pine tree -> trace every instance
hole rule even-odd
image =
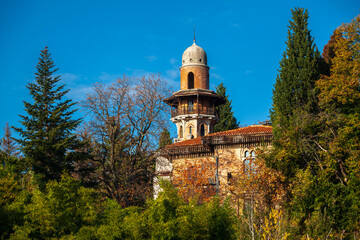
[[[225,99],[225,103],[217,107],[218,116],[219,120],[217,124],[215,124],[214,128],[214,132],[217,132],[229,130],[237,128],[239,124],[232,111],[231,103],[232,101],[228,99],[228,95],[226,95],[226,87],[221,82],[216,88],[216,94],[224,98]]]
[[[73,120],[72,115],[77,110],[72,110],[72,107],[75,103],[70,100],[63,100],[64,97],[69,90],[64,90],[65,85],[57,85],[61,79],[60,76],[54,76],[57,70],[52,59],[47,47],[41,52],[35,75],[35,83],[29,83],[27,86],[33,101],[29,102],[24,101],[25,109],[29,116],[21,116],[23,128],[14,128],[22,137],[16,140],[21,146],[27,162],[34,172],[39,175],[42,180],[59,179],[61,175],[64,171],[72,169],[73,160],[73,151],[77,148],[79,143],[74,132],[73,132],[80,122],[80,119]]]
[[[1,150],[9,157],[18,157],[19,154],[18,149],[15,142],[11,136],[12,134],[8,123],[6,123],[6,127],[4,128],[5,132],[3,139],[1,141]]]
[[[314,91],[315,82],[320,76],[320,66],[321,57],[308,28],[308,11],[301,8],[295,8],[292,12],[292,20],[290,23],[288,32],[287,47],[280,64],[279,73],[277,77],[273,92],[273,104],[270,115],[274,130],[275,139],[279,137],[280,132],[289,127],[289,119],[300,109],[310,112],[316,112],[316,99]]]
[[[159,141],[159,148],[164,147],[167,145],[172,144],[172,140],[170,136],[170,133],[166,127],[165,127],[161,133]]]

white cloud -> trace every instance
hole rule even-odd
[[[71,73],[61,73],[60,75],[59,73],[62,82],[66,84],[73,84],[80,79],[80,75],[76,75]]]
[[[174,65],[179,61],[175,58],[171,58],[170,61],[171,64]]]
[[[179,70],[175,69],[171,69],[166,71],[166,76],[167,76],[172,79],[174,79],[178,78],[179,74]]]
[[[71,73],[61,73],[61,82],[65,84],[65,89],[69,89],[70,90],[67,95],[66,97],[75,101],[78,102],[85,100],[87,93],[88,93],[92,90],[92,86],[88,84],[83,84],[88,82],[88,78],[84,76]]]
[[[70,89],[68,96],[70,98],[77,102],[80,102],[85,100],[88,93],[92,92],[92,86],[81,84],[83,85],[79,85]]]
[[[222,81],[225,79],[220,75],[215,73],[211,73],[211,77],[215,79],[217,79]]]
[[[123,76],[123,74],[111,74],[104,72],[97,78],[101,81],[105,83],[112,82],[119,78],[122,78]]]
[[[154,55],[149,55],[151,56],[145,56],[145,60],[146,59],[150,62],[156,61],[158,58],[158,57]]]

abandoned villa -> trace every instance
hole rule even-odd
[[[167,179],[173,182],[176,187],[185,172],[192,168],[203,169],[195,173],[206,175],[206,180],[203,184],[205,188],[212,188],[219,194],[223,196],[229,196],[231,189],[231,179],[240,174],[244,174],[241,169],[247,169],[251,171],[252,163],[256,158],[256,150],[260,148],[265,148],[271,145],[272,137],[272,127],[268,125],[253,125],[237,129],[214,133],[214,125],[218,122],[216,107],[224,103],[224,99],[213,91],[209,89],[209,68],[207,64],[207,56],[205,51],[200,47],[196,45],[195,42],[185,50],[182,56],[182,65],[180,68],[180,90],[173,93],[173,95],[163,100],[171,107],[171,121],[176,124],[177,134],[173,144],[168,145],[158,151],[158,155],[156,161],[156,176],[154,180],[154,197],[156,198],[160,190],[159,183],[159,179]]]

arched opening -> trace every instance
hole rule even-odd
[[[257,168],[255,160],[256,161],[255,155],[256,157],[255,151],[250,151],[252,152],[246,151],[245,151],[244,166],[244,172],[247,174],[256,174],[256,173]]]
[[[189,72],[188,75],[188,89],[193,89],[194,87],[194,74],[191,72]]]
[[[188,109],[189,113],[192,113],[193,111],[193,107],[194,105],[193,100],[194,99],[190,98],[188,100]]]
[[[205,128],[204,124],[201,124],[200,129],[200,136],[204,136],[205,134]]]
[[[183,128],[184,127],[180,126],[179,131],[179,138],[183,138]]]

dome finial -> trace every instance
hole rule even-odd
[[[194,26],[194,40],[193,41],[195,45],[195,24]]]

